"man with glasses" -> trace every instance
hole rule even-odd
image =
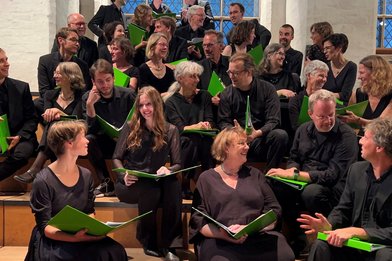
[[[85,36],[86,30],[87,29],[84,16],[78,13],[73,13],[68,16],[67,19],[68,28],[76,30],[79,36],[79,49],[77,53],[77,57],[86,62],[89,68],[95,62],[98,58],[98,50],[96,42],[92,40]],[[54,43],[51,51],[52,53],[58,51],[57,39],[54,39]]]
[[[310,212],[312,215],[317,212],[327,215],[338,202],[343,189],[341,181],[350,165],[356,161],[358,153],[356,134],[351,127],[336,118],[336,99],[333,93],[327,90],[321,89],[313,93],[309,98],[309,105],[308,114],[312,120],[301,125],[296,132],[286,169],[282,169],[278,168],[270,170],[267,175],[302,181],[309,183],[302,191],[288,188],[285,184],[274,182],[272,187],[283,209],[283,218],[291,229],[295,228],[294,235],[288,238],[292,243],[293,250],[297,254],[305,246],[304,238],[301,239],[297,236],[304,235],[295,219],[299,216],[299,212],[304,210]]]
[[[214,21],[213,20],[213,16],[210,3],[206,0],[184,0],[184,4],[182,9],[181,12],[181,19],[179,27],[180,26],[185,26],[189,23],[188,18],[189,20],[188,14],[189,8],[192,6],[197,5],[203,8],[205,19],[202,26],[205,30],[214,29],[215,29]]]
[[[254,76],[255,66],[251,55],[238,53],[230,57],[228,74],[231,80],[232,84],[221,93],[218,111],[218,124],[221,129],[239,124],[243,127],[247,126],[246,119],[247,98],[249,95],[250,106],[251,130],[248,134],[249,150],[248,159],[264,162],[266,161],[266,170],[274,167],[278,167],[285,153],[288,140],[288,135],[284,130],[278,129],[280,122],[280,103],[275,89],[273,85]]]

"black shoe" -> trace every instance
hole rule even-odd
[[[145,256],[146,255],[156,257],[162,257],[162,256],[159,252],[158,250],[149,249],[145,248],[143,248]]]
[[[39,171],[34,171],[29,169],[24,173],[21,175],[15,175],[13,178],[18,181],[24,183],[28,184],[33,182],[36,176]]]
[[[114,185],[112,181],[108,178],[105,178],[103,182],[95,188],[94,193],[95,197],[105,197],[103,196],[110,197],[115,196],[114,189]]]
[[[162,251],[164,258],[165,261],[180,261],[179,257],[177,256],[175,250],[173,249],[169,249],[165,248],[163,249],[162,250]]]

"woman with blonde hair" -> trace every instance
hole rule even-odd
[[[146,34],[141,43],[135,46],[134,45],[135,51],[134,64],[135,66],[139,66],[145,62],[146,61],[145,56],[145,51],[147,43],[147,40],[149,37],[153,32],[153,22],[152,9],[149,5],[145,4],[140,4],[135,8],[134,13],[134,15],[132,21],[132,23],[146,30]]]
[[[115,168],[123,168],[157,174],[155,175],[166,174],[180,169],[181,165],[180,145],[179,134],[176,127],[166,122],[163,110],[163,104],[161,96],[155,88],[148,86],[139,90],[135,103],[135,111],[130,121],[121,132],[113,157],[113,164]],[[120,201],[133,204],[138,204],[139,213],[144,213],[153,209],[153,213],[145,217],[138,223],[137,238],[142,245],[146,255],[157,256],[163,256],[168,260],[177,260],[175,254],[175,248],[182,247],[181,230],[181,205],[182,201],[180,184],[175,175],[156,180],[147,178],[141,178],[125,173],[120,173],[117,178],[115,186],[115,192]],[[162,208],[160,241],[163,248],[158,250],[157,228],[158,230],[157,211],[158,207]],[[170,155],[170,167],[166,167],[166,162]]]
[[[48,159],[55,160],[56,157],[47,145],[47,138],[48,130],[50,129],[53,122],[58,121],[67,116],[73,116],[79,119],[82,119],[82,98],[83,90],[85,85],[83,75],[79,66],[73,62],[62,62],[57,67],[54,73],[54,77],[56,84],[59,88],[53,90],[49,90],[45,93],[44,100],[44,112],[42,116],[46,124],[40,143],[37,157],[29,169],[23,175],[15,175],[14,179],[24,183],[31,183],[34,179],[36,175],[42,168]]]
[[[163,61],[167,57],[168,53],[168,49],[169,43],[166,35],[161,33],[153,33],[150,37],[147,43],[146,57],[150,60],[143,64],[139,67],[140,79],[140,86],[152,86],[157,89],[160,94],[164,96],[170,86],[174,81],[174,72],[169,66],[165,65]]]

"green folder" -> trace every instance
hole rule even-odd
[[[225,87],[220,78],[215,72],[214,70],[212,73],[208,87],[208,92],[212,95],[210,96],[215,96],[221,92],[225,89]]]
[[[370,252],[371,252],[387,247],[386,245],[370,243],[370,242],[363,241],[357,238],[351,238],[353,239],[349,239],[343,243],[343,245],[349,247],[365,251]],[[328,235],[324,233],[318,232],[317,236],[317,240],[318,239],[325,241],[327,240]]]
[[[253,59],[255,64],[258,66],[263,58],[264,52],[263,54],[263,49],[262,45],[257,45],[257,46],[250,50],[248,53]]]
[[[272,176],[266,175],[267,178],[270,178],[278,181],[289,186],[298,190],[303,190],[306,185],[307,187],[308,183],[303,181],[293,180],[285,178],[274,176]]]
[[[336,114],[338,115],[342,115],[346,114],[346,111],[351,111],[356,115],[360,117],[362,117],[368,105],[368,101],[367,100],[365,101],[347,106],[348,107],[338,108],[336,110]]]
[[[8,137],[10,137],[10,132],[8,123],[8,119],[7,114],[3,114],[5,115],[0,116],[2,119],[2,121],[0,121],[0,142],[1,152],[4,153],[7,151],[9,146],[8,141]]]
[[[253,126],[251,118],[251,112],[250,107],[249,94],[247,97],[246,111],[245,116],[245,129],[246,135],[250,135],[252,132]]]
[[[120,134],[120,133],[124,126],[131,118],[135,109],[135,104],[134,104],[128,114],[124,123],[120,128],[116,127],[108,122],[98,115],[96,115],[98,122],[101,128],[104,132],[107,135],[111,138],[118,138]]]
[[[188,46],[195,45],[195,46],[200,52],[203,58],[205,56],[203,46],[203,38],[194,38],[190,41],[188,41]]]
[[[147,212],[134,218],[124,222],[109,222],[105,223],[98,220],[92,217],[87,214],[76,209],[68,205],[67,205],[52,218],[49,220],[48,225],[54,226],[62,231],[70,233],[75,233],[81,230],[86,228],[88,234],[96,236],[100,236],[105,235],[116,230],[124,227],[135,221],[136,221],[149,214],[153,212],[151,211]]]
[[[131,42],[131,43],[134,47],[140,44],[146,36],[146,32],[148,32],[143,28],[135,24],[131,23],[128,26],[129,37]]]
[[[311,119],[308,113],[308,108],[309,98],[308,96],[304,96],[301,106],[300,114],[299,115],[298,122],[300,125],[311,120]]]
[[[59,120],[62,121],[67,121],[78,120],[78,119],[77,115],[61,115]]]
[[[215,137],[219,132],[219,130],[217,129],[187,129],[189,130],[184,130],[183,129],[182,134],[193,133],[202,135],[206,136]]]
[[[234,233],[226,226],[214,219],[208,215],[193,207],[191,208],[196,211],[214,223],[214,224],[223,229],[232,237],[236,239],[238,239],[244,235],[246,234],[249,235],[257,233],[264,228],[268,226],[277,220],[277,216],[273,210],[269,210],[269,211],[261,215],[247,225],[242,229],[236,233]]]
[[[168,64],[173,65],[174,65],[174,66],[179,64],[185,61],[189,61],[188,60],[187,58],[185,58],[175,61],[172,62]]]
[[[162,178],[170,176],[178,173],[183,172],[200,167],[201,167],[201,165],[197,165],[195,166],[194,166],[176,171],[166,174],[161,175],[153,174],[141,171],[125,169],[126,168],[116,168],[112,169],[112,171],[121,173],[125,173],[136,176],[142,178],[148,178],[158,180]]]
[[[157,19],[163,16],[166,16],[171,17],[175,19],[176,19],[176,13],[158,13],[154,11],[152,11],[152,15],[154,19]]]
[[[114,67],[113,66],[114,76],[114,85],[118,87],[129,87],[130,78],[129,76],[118,69]]]

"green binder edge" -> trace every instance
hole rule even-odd
[[[174,65],[174,66],[179,64],[185,61],[189,61],[188,60],[187,58],[185,58],[175,61],[172,62],[168,64],[173,65]]]
[[[154,19],[160,18],[161,17],[166,16],[174,18],[176,18],[176,13],[158,13],[154,11],[152,11],[152,15]]]
[[[263,58],[264,54],[262,45],[260,44],[253,48],[249,51],[248,50],[248,54],[253,58],[255,64],[258,66]]]
[[[75,233],[85,228],[89,231],[86,232],[91,235],[98,236],[105,235],[118,229],[122,228],[135,221],[136,221],[149,214],[153,212],[151,211],[147,212],[131,219],[125,222],[118,222],[121,224],[113,226],[110,226],[68,205],[66,205],[62,210],[49,220],[48,225],[54,226],[62,231],[70,233]]]
[[[0,121],[0,142],[1,152],[4,153],[7,151],[9,146],[7,138],[10,137],[10,132],[8,123],[8,119],[7,114],[5,114],[0,116],[0,117],[4,120]]]
[[[113,66],[114,76],[114,85],[117,87],[129,87],[130,77],[126,74],[119,70],[118,68],[114,67]]]
[[[168,174],[159,175],[145,172],[141,171],[134,170],[130,170],[125,168],[116,168],[112,169],[112,171],[121,173],[125,173],[136,176],[142,178],[148,178],[158,180],[162,178],[170,176],[193,169],[200,167],[201,167],[201,165],[198,165],[187,168],[181,169],[177,171],[172,172]]]
[[[131,23],[129,25],[128,23],[128,28],[129,36],[131,43],[134,47],[138,45],[142,42],[146,35],[146,33],[147,31],[143,28],[135,24]]]
[[[351,238],[353,239],[349,239],[343,243],[343,245],[349,247],[365,251],[370,252],[371,252],[387,247],[386,245],[378,244],[376,244],[360,240],[356,238]],[[328,235],[324,233],[318,231],[317,238],[318,239],[325,241],[327,240]]]
[[[250,103],[249,98],[249,94],[247,97],[246,109],[245,118],[245,131],[246,135],[250,135],[252,132],[253,126],[251,118]]]
[[[219,130],[217,129],[187,129],[189,130],[184,130],[183,129],[182,134],[193,133],[202,135],[206,136],[215,137],[219,132]]]
[[[277,220],[277,216],[273,210],[269,210],[269,211],[261,215],[247,225],[242,229],[236,233],[234,233],[226,226],[199,210],[193,207],[191,208],[196,211],[214,223],[214,224],[223,229],[232,237],[236,239],[238,239],[241,237],[246,234],[249,235],[257,233],[264,228],[271,224]]]
[[[280,177],[274,176],[272,176],[266,175],[267,178],[270,178],[276,180],[285,184],[289,186],[298,190],[303,190],[308,184],[307,182],[295,180],[288,179]]]
[[[77,115],[61,115],[59,120],[62,121],[69,121],[78,120],[78,119]]]
[[[135,108],[135,104],[133,104],[133,105],[127,116],[125,121],[123,125],[119,128],[116,127],[109,123],[101,117],[98,115],[96,115],[99,125],[100,123],[101,128],[104,132],[107,135],[111,138],[118,138],[120,134],[120,133],[124,126],[131,118],[134,112]]]
[[[203,58],[205,56],[203,46],[203,38],[194,38],[190,41],[188,41],[188,46],[195,45],[195,46],[200,52]]]
[[[215,96],[221,92],[225,89],[225,87],[222,82],[220,78],[216,73],[214,70],[212,73],[208,87],[208,92],[212,95],[210,96]]]

